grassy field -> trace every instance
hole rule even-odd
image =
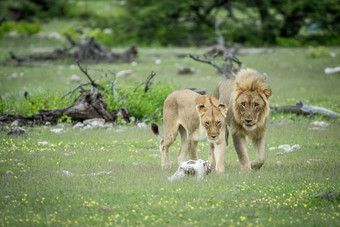
[[[149,129],[132,126],[115,126],[110,129],[97,129],[85,130],[66,127],[64,135],[50,132],[50,127],[27,127],[28,137],[7,137],[8,130],[4,128],[0,131],[0,226],[99,226],[110,225],[133,226],[290,226],[339,226],[340,218],[339,197],[329,200],[317,197],[330,191],[340,192],[340,139],[340,120],[316,117],[310,119],[289,115],[274,114],[266,137],[267,159],[261,170],[242,174],[231,140],[226,152],[226,173],[221,175],[213,173],[200,181],[189,178],[173,182],[167,180],[177,169],[176,157],[179,146],[178,139],[170,149],[170,153],[174,168],[170,173],[161,171],[158,143]],[[307,49],[281,49],[271,48],[264,53],[239,56],[246,66],[268,74],[273,93],[271,105],[293,105],[297,100],[340,112],[340,77],[336,75],[324,75],[323,68],[339,66],[340,48],[329,48],[337,57],[306,58]],[[140,54],[136,64],[95,65],[89,67],[118,71],[132,68],[133,76],[118,79],[119,84],[144,81],[153,69],[157,74],[156,81],[172,84],[179,88],[195,87],[205,88],[210,94],[221,77],[211,66],[194,62],[187,58],[177,58],[176,54],[190,53],[203,54],[204,48],[139,48]],[[22,100],[25,89],[31,92],[44,88],[51,93],[64,94],[77,85],[67,82],[73,73],[86,79],[74,64],[53,64],[17,66],[0,66],[0,95],[4,98],[15,97]],[[63,41],[10,38],[2,38],[0,42],[0,60],[7,58],[9,49],[19,54],[26,54],[37,49],[48,50],[63,45]],[[269,149],[284,144],[299,144],[301,149],[290,153]],[[195,74],[188,76],[177,75],[178,66],[191,66],[196,68]],[[208,159],[208,143],[199,143],[199,158]],[[311,121],[324,120],[331,125],[312,131]],[[106,80],[100,72],[91,71],[97,81]],[[255,158],[253,148],[249,145],[249,156]],[[155,59],[160,59],[162,64],[156,64]]]

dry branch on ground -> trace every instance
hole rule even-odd
[[[203,58],[190,54],[189,53],[189,57],[196,61],[209,64],[216,68],[218,72],[222,74],[228,79],[234,78],[239,70],[240,70],[242,66],[242,62],[239,59],[226,49],[224,47],[222,58],[223,61],[221,66],[216,63],[215,60],[219,55],[219,53],[215,53],[212,57],[209,58],[208,56],[204,55],[203,54]],[[234,67],[234,63],[237,63],[238,67]]]
[[[79,43],[72,39],[70,36],[66,35],[66,37],[70,45],[63,48],[58,48],[53,51],[49,53],[45,53],[33,54],[25,56],[19,56],[10,51],[10,60],[14,61],[17,64],[21,64],[25,62],[30,62],[51,61],[72,59],[78,62],[87,64],[104,63],[132,62],[138,55],[138,51],[135,45],[130,46],[129,48],[122,52],[114,52],[102,45],[95,42],[95,39],[92,37],[88,39],[83,43]]]
[[[271,111],[274,112],[292,113],[304,115],[323,115],[329,117],[340,117],[340,113],[338,113],[322,107],[312,106],[313,105],[308,105],[302,102],[299,102],[295,104],[297,105],[289,105],[285,106],[271,107]]]
[[[0,114],[0,122],[9,123],[17,120],[19,125],[44,125],[48,122],[52,124],[57,123],[58,119],[65,115],[69,117],[74,121],[82,121],[88,119],[97,118],[101,118],[108,122],[115,122],[118,116],[129,122],[130,116],[129,111],[125,108],[120,109],[115,112],[111,112],[107,110],[107,105],[102,98],[102,93],[100,92],[103,88],[92,79],[88,72],[87,67],[83,67],[78,63],[80,70],[86,75],[90,82],[81,84],[67,94],[70,96],[74,92],[79,89],[80,95],[76,98],[73,105],[69,107],[62,109],[48,110],[42,109],[36,114],[29,116],[25,116],[9,114]],[[90,89],[86,90],[83,87],[88,85],[92,85]],[[25,98],[29,95],[25,94]]]

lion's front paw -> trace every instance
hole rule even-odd
[[[249,166],[241,166],[241,170],[245,172],[250,172],[251,171],[251,167]]]
[[[172,168],[171,163],[165,163],[163,164],[162,165],[162,170],[165,171],[173,169]]]
[[[265,162],[261,162],[253,161],[251,163],[251,168],[255,170],[259,170],[262,166],[264,163]]]
[[[250,172],[251,170],[251,166],[249,162],[247,163],[241,164],[241,170],[245,172]]]

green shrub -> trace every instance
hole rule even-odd
[[[72,118],[66,115],[64,115],[58,119],[57,122],[60,123],[64,122],[67,123],[72,123]]]
[[[323,46],[318,46],[317,48],[313,48],[309,50],[308,49],[307,56],[310,57],[314,58],[317,57],[330,56],[330,52]]]
[[[94,37],[96,41],[97,42],[107,46],[113,46],[117,44],[115,41],[114,37],[113,37],[112,33],[106,33],[102,30],[98,28],[96,28],[96,29],[85,32],[85,35],[88,37]]]
[[[18,18],[26,20],[38,19],[45,18],[52,18],[64,16],[67,8],[72,6],[71,3],[73,1],[65,0],[19,0],[17,1],[0,1],[0,15],[5,16],[7,20],[18,20]]]
[[[73,39],[78,39],[80,36],[81,35],[77,32],[76,31],[74,28],[68,28],[64,29],[62,32],[61,30],[61,35],[65,36],[66,34],[68,35]]]
[[[24,20],[22,20],[16,25],[15,29],[17,33],[21,34],[25,34],[32,35],[38,33],[41,29],[41,24],[37,21],[33,22],[35,23],[30,23]]]
[[[286,47],[298,47],[302,45],[300,41],[298,39],[294,38],[277,37],[276,37],[276,42],[279,46]]]
[[[98,28],[92,30],[92,29],[87,28],[83,28],[84,31],[85,29],[84,35],[87,37],[94,37],[96,41],[97,42],[104,45],[109,46],[113,46],[118,43],[115,40],[115,39],[112,34],[108,33],[106,33],[100,29]],[[70,28],[72,27],[68,28],[67,28],[62,31],[61,34],[65,36],[67,34],[73,39],[78,39],[80,38],[80,34],[76,31],[76,28]]]
[[[129,111],[131,115],[141,120],[155,117],[155,120],[159,120],[162,118],[163,106],[164,101],[166,98],[175,88],[171,86],[159,83],[154,83],[146,93],[144,91],[144,87],[142,86],[137,89],[135,89],[139,84],[135,84],[124,87],[120,86],[116,89],[118,97],[116,99],[114,96],[111,89],[108,87],[106,92],[108,95],[103,99],[107,102],[109,111],[114,111],[122,107],[126,107]]]
[[[118,96],[115,98],[110,87],[106,85],[106,95],[104,96],[104,100],[108,105],[107,107],[108,111],[115,111],[120,108],[125,107],[129,110],[130,114],[140,120],[149,119],[153,118],[159,121],[162,117],[163,107],[163,103],[168,94],[170,94],[175,88],[171,86],[159,83],[154,83],[146,93],[144,91],[144,87],[140,86],[139,88],[135,89],[139,84],[134,84],[126,86],[119,86],[116,90]],[[25,116],[35,114],[42,109],[61,109],[66,107],[72,105],[77,95],[75,92],[69,100],[65,99],[61,99],[61,94],[55,93],[51,94],[48,90],[35,90],[33,91],[29,91],[29,95],[25,98],[23,93],[12,93],[5,97],[1,97],[0,102],[0,113],[17,114]],[[71,120],[68,116],[63,116],[57,122],[70,122]]]
[[[7,21],[3,22],[0,26],[0,37],[1,37],[8,32],[13,31],[17,32],[19,34],[25,34],[32,35],[38,33],[41,29],[41,24],[37,21],[36,21],[33,23],[23,20],[19,21],[21,22]]]
[[[7,21],[3,22],[0,26],[0,37],[1,37],[5,34],[10,31],[14,31],[16,29],[14,29],[16,25],[16,22],[12,21]]]
[[[31,90],[27,92],[29,95],[25,98],[23,93],[21,92],[12,93],[6,96],[1,98],[0,111],[1,113],[18,114],[26,116],[36,114],[39,110],[44,109],[57,109],[64,108],[71,104],[75,97],[75,93],[69,101],[65,99],[61,100],[61,94],[55,93],[51,94],[48,90]]]

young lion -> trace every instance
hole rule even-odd
[[[164,140],[159,136],[158,127],[156,124],[152,123],[152,130],[160,141],[160,145],[162,168],[163,170],[167,170],[171,169],[171,164],[169,158],[168,150],[170,146],[176,138],[178,131],[181,136],[181,146],[178,155],[178,162],[180,163],[184,161],[189,153],[190,160],[198,160],[196,148],[197,141],[206,140],[210,141],[209,161],[214,168],[219,172],[224,172],[225,152],[226,147],[225,132],[226,131],[225,120],[227,110],[227,106],[219,102],[215,97],[211,96],[200,95],[190,90],[179,90],[172,93],[167,97],[164,103],[163,114]]]
[[[240,71],[234,80],[230,79],[227,79],[220,82],[215,89],[214,96],[224,103],[228,103],[227,119],[227,123],[231,130],[233,140],[235,149],[238,155],[241,168],[245,170],[256,169],[260,169],[265,160],[265,135],[269,119],[270,108],[268,99],[272,95],[272,91],[269,87],[266,77],[265,77],[253,69],[246,69]],[[250,163],[247,151],[248,142],[248,137],[252,138],[253,145],[256,151],[256,159]]]

